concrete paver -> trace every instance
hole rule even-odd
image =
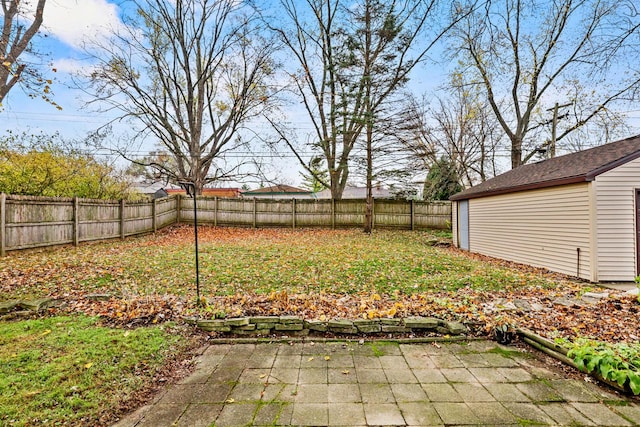
[[[550,382],[550,384],[564,400],[572,402],[579,402],[596,403],[600,401],[600,397],[595,395],[584,383],[576,380],[566,380],[554,380]]]
[[[540,408],[559,425],[563,426],[568,425],[595,426],[596,424],[585,416],[572,406],[561,403],[550,403],[545,405],[541,405]]]
[[[513,414],[506,410],[504,406],[498,402],[472,402],[467,404],[471,410],[479,419],[479,424],[501,425],[516,424],[518,420]]]
[[[292,425],[303,426],[324,426],[328,425],[328,404],[316,403],[301,403],[294,405],[293,413],[291,421]]]
[[[364,412],[364,407],[362,403],[334,403],[329,405],[329,420],[328,425],[333,426],[355,426],[366,425],[365,413]]]
[[[590,419],[594,421],[596,425],[603,426],[630,426],[634,424],[627,421],[620,416],[616,414],[606,406],[600,403],[585,403],[573,402],[571,405]]]
[[[367,425],[386,426],[405,425],[404,417],[402,415],[399,408],[396,404],[390,404],[387,403],[383,404],[365,404],[364,408]]]
[[[480,424],[480,420],[466,403],[460,402],[442,402],[433,404],[438,414],[446,425],[476,425]]]
[[[115,425],[119,427],[174,426],[211,427],[234,426],[362,426],[523,425],[640,425],[640,406],[632,400],[591,383],[568,379],[510,348],[487,341],[473,341],[469,343],[401,344],[390,342],[315,342],[308,340],[300,343],[236,344],[212,345],[199,357],[193,374],[159,394],[151,404],[139,409]]]
[[[429,426],[444,425],[442,420],[431,403],[419,402],[399,402],[398,405],[404,417],[406,424],[410,426]]]

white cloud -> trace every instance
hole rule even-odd
[[[88,74],[95,70],[95,66],[85,61],[69,58],[60,58],[54,60],[52,64],[52,68],[56,69],[57,72],[62,73],[77,74],[81,71],[83,75]]]
[[[119,10],[118,6],[105,0],[48,0],[45,7],[42,30],[66,44],[75,49],[81,48],[83,44],[93,40],[99,40],[106,37],[115,30],[124,27],[119,17]]]

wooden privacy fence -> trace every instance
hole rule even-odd
[[[77,244],[88,241],[118,238],[155,231],[160,228],[179,222],[193,223],[193,199],[179,195],[151,201],[136,202],[91,200],[75,198],[51,198],[7,195],[1,194],[0,199],[0,254],[13,250],[67,244]],[[334,228],[361,227],[365,223],[365,200],[326,200],[298,199],[284,200],[198,197],[197,204],[199,223],[220,226],[261,227],[315,227]],[[451,229],[451,204],[447,202],[402,201],[397,200],[374,200],[374,228],[421,229]]]
[[[224,226],[273,227],[320,227],[333,228],[360,227],[364,225],[366,204],[362,199],[349,200],[313,199],[275,199],[210,198],[197,198],[198,222]],[[374,201],[374,228],[425,229],[449,229],[451,218],[451,202],[431,202],[381,199]],[[180,200],[179,222],[193,222],[193,199],[182,196]]]
[[[148,233],[176,222],[177,206],[177,199],[173,198],[141,202],[108,201],[73,198],[54,198],[8,195],[0,194],[0,254],[4,255],[4,251],[67,244],[78,244],[82,242],[124,237],[143,233]]]

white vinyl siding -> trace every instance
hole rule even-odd
[[[635,190],[640,188],[640,159],[636,159],[600,175],[596,176],[596,201],[598,253],[598,281],[633,281],[636,276],[635,206]]]
[[[531,265],[574,276],[577,274],[577,252],[576,248],[580,248],[580,277],[591,281],[589,202],[589,183],[577,184],[471,199],[469,209],[470,251],[495,257]]]
[[[455,247],[459,247],[457,232],[458,232],[457,224],[458,220],[458,213],[457,211],[458,203],[459,202],[456,201],[452,202],[452,219],[451,223],[452,229],[452,242]]]

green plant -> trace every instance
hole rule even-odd
[[[600,375],[605,379],[615,382],[622,387],[627,387],[636,395],[640,395],[640,344],[631,344],[623,343],[611,344],[593,340],[583,339],[578,339],[573,344],[567,355],[571,358],[581,370],[590,373],[594,372]]]

